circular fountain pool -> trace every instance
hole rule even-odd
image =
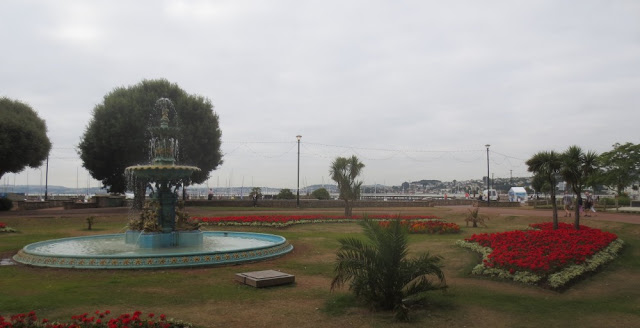
[[[290,252],[293,248],[284,237],[268,234],[240,232],[229,232],[209,231],[203,233],[203,240],[202,245],[196,246],[152,248],[140,248],[134,244],[126,244],[125,239],[125,234],[115,234],[67,238],[38,242],[27,245],[14,256],[15,261],[28,265],[63,268],[96,269],[132,269],[207,266],[259,261],[279,256]]]

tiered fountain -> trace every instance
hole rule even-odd
[[[184,184],[195,171],[201,170],[194,166],[175,165],[178,152],[178,135],[179,129],[176,125],[170,126],[169,114],[173,113],[175,118],[175,110],[171,101],[166,98],[161,98],[156,103],[155,110],[160,113],[160,125],[148,128],[151,135],[150,145],[152,160],[152,164],[131,166],[125,169],[125,173],[135,185],[138,179],[144,184],[155,183],[151,204],[146,205],[143,214],[138,220],[131,220],[130,226],[131,230],[126,232],[126,242],[144,248],[151,248],[185,246],[198,246],[202,244],[202,232],[184,222],[180,230],[176,230],[176,218],[177,188]]]
[[[277,235],[239,232],[208,231],[202,232],[190,222],[184,212],[176,210],[177,198],[176,189],[200,168],[192,166],[176,165],[178,146],[178,128],[175,122],[175,111],[170,100],[164,98],[157,101],[155,110],[160,114],[159,126],[150,128],[151,140],[152,163],[148,165],[139,165],[126,168],[126,174],[150,184],[154,190],[152,199],[146,203],[140,217],[131,219],[127,233],[89,236],[42,241],[27,245],[14,256],[14,260],[21,263],[38,266],[92,269],[127,269],[181,267],[212,265],[221,265],[234,263],[258,261],[279,256],[289,252],[294,248],[282,237]],[[170,117],[174,117],[173,127]]]

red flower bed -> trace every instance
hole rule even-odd
[[[580,230],[575,230],[571,224],[560,223],[558,230],[552,230],[552,223],[531,224],[530,226],[541,230],[519,231],[473,235],[465,241],[474,242],[492,249],[492,253],[483,261],[485,266],[506,270],[512,273],[516,271],[527,271],[539,274],[547,274],[556,272],[571,264],[581,264],[588,258],[606,247],[617,238],[615,234],[584,226],[580,226]]]
[[[79,328],[83,327],[98,328],[116,328],[133,327],[156,328],[171,328],[192,327],[190,323],[172,321],[172,319],[167,320],[166,316],[162,314],[155,319],[156,315],[152,313],[143,316],[142,312],[136,311],[132,314],[123,314],[115,318],[110,319],[106,318],[110,313],[108,310],[104,312],[97,311],[90,318],[88,313],[72,316],[70,322],[65,323],[51,322],[47,319],[39,320],[35,312],[23,313],[11,316],[10,320],[6,321],[4,317],[0,316],[0,328],[28,328],[33,327],[56,328]]]
[[[2,222],[0,222],[0,229],[6,228],[6,224]]]
[[[442,221],[435,220],[433,221],[425,221],[411,222],[406,220],[401,222],[404,224],[409,225],[409,233],[422,234],[435,234],[456,233],[460,232],[460,226],[454,223],[449,223]],[[384,227],[388,227],[391,221],[382,221],[378,223]]]
[[[280,226],[286,226],[294,224],[321,222],[325,223],[340,222],[353,222],[366,218],[376,220],[393,220],[397,219],[406,220],[436,220],[440,218],[433,216],[405,216],[389,215],[359,216],[350,217],[340,216],[311,215],[266,215],[262,216],[238,216],[216,217],[193,217],[192,220],[197,220],[205,224],[220,225],[257,225]]]

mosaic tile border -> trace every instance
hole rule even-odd
[[[211,266],[260,261],[276,257],[281,256],[293,250],[293,246],[285,241],[284,243],[264,248],[246,250],[222,252],[202,253],[191,255],[180,254],[173,256],[169,255],[155,256],[110,257],[106,256],[96,257],[62,257],[33,254],[22,249],[12,258],[17,262],[29,265],[37,266],[63,268],[86,269],[145,269],[179,267]]]

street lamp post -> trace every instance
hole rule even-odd
[[[298,145],[298,152],[297,179],[297,201],[296,203],[298,208],[300,205],[300,194],[299,190],[300,170],[300,141],[302,136],[301,135],[297,135],[296,137]]]
[[[490,145],[488,144],[485,145],[485,146],[487,150],[487,205],[489,208],[490,204],[490,197],[491,193],[490,188],[490,183],[489,164],[489,149]]]

